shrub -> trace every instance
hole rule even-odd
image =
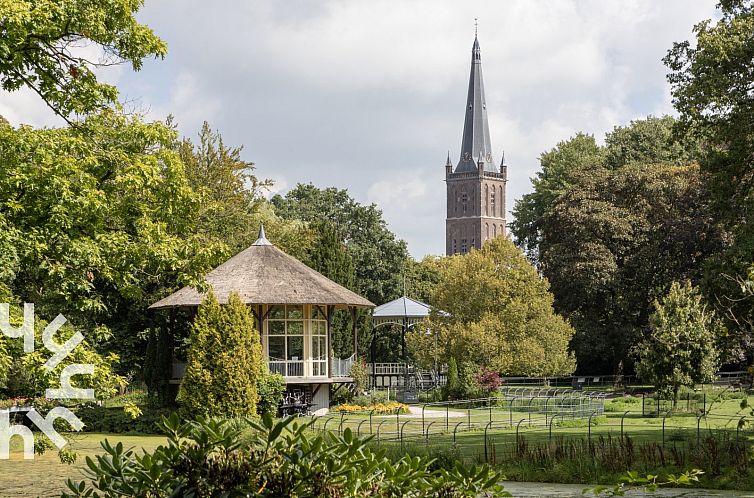
[[[257,382],[264,372],[260,340],[248,307],[242,303],[237,293],[231,293],[227,305],[221,306],[211,291],[199,308],[192,326],[186,371],[179,392],[178,400],[186,412],[192,415],[218,415],[226,417],[256,416],[256,406],[258,401]]]
[[[354,394],[351,390],[347,389],[338,389],[332,396],[330,400],[330,405],[335,405],[347,403],[351,402],[354,398]]]
[[[478,380],[482,374],[482,370],[478,365],[468,362],[467,362],[462,365],[461,374],[461,388],[460,397],[466,399],[473,399],[486,397],[488,393],[486,393],[480,385]]]
[[[496,372],[485,367],[481,369],[481,372],[476,375],[476,383],[483,392],[485,396],[490,396],[500,388],[503,382],[499,374]]]
[[[259,397],[259,401],[257,405],[257,413],[260,415],[268,414],[276,416],[286,388],[286,383],[284,378],[281,374],[265,372],[260,377],[257,382],[257,392]]]
[[[261,423],[250,421],[252,432],[248,439],[242,438],[242,428],[213,418],[182,423],[175,414],[163,422],[169,443],[159,446],[154,452],[140,455],[120,443],[114,446],[106,440],[101,444],[106,454],[93,459],[87,456],[86,480],[76,483],[69,480],[63,498],[98,496],[104,498],[128,496],[249,496],[272,497],[289,496],[312,497],[326,496],[421,497],[476,497],[488,492],[502,497],[501,476],[486,466],[467,468],[458,464],[452,469],[430,470],[430,461],[417,457],[404,456],[396,462],[385,459],[383,451],[373,451],[347,428],[341,436],[332,433],[313,435],[309,424],[300,424],[291,418],[275,423],[271,417],[264,416]]]
[[[445,399],[458,399],[461,397],[462,389],[459,377],[458,367],[455,358],[451,357],[448,362],[448,369],[446,391]]]
[[[367,366],[364,360],[357,358],[352,365],[349,372],[349,376],[353,379],[354,387],[354,391],[358,394],[364,393],[368,388],[368,382],[369,380]]]
[[[93,404],[81,405],[76,410],[76,414],[85,425],[83,430],[86,432],[109,433],[123,434],[128,433],[151,434],[162,434],[161,422],[163,417],[172,414],[169,409],[157,409],[144,406],[140,407],[142,413],[139,417],[134,418],[122,408],[118,407],[105,408]]]

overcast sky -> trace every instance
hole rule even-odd
[[[168,43],[169,53],[165,61],[149,61],[138,74],[121,67],[103,75],[118,85],[123,96],[155,119],[174,114],[182,134],[195,137],[204,119],[220,131],[228,145],[244,145],[244,158],[257,164],[257,176],[273,179],[281,193],[300,182],[345,188],[360,202],[378,204],[392,230],[407,242],[413,256],[444,253],[445,209],[444,165],[448,149],[454,162],[458,162],[475,19],[479,18],[479,35],[492,143],[495,157],[504,149],[509,172],[508,212],[516,199],[531,189],[530,179],[539,168],[538,155],[579,131],[592,133],[601,141],[606,131],[640,117],[673,113],[662,58],[673,42],[690,39],[693,24],[715,15],[715,0],[507,1],[473,2],[441,1],[259,1],[149,0],[137,16]],[[30,91],[0,93],[0,113],[14,124],[53,125],[60,123]]]

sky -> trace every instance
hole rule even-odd
[[[243,158],[256,164],[256,176],[275,180],[274,191],[282,193],[300,183],[346,188],[357,201],[379,205],[391,230],[406,241],[414,258],[445,252],[445,202],[444,165],[448,151],[455,164],[459,158],[475,20],[478,26],[492,145],[495,158],[504,150],[509,173],[507,209],[510,213],[516,200],[532,189],[530,179],[539,170],[539,155],[579,132],[591,133],[601,142],[605,133],[634,119],[674,113],[662,58],[674,42],[692,39],[692,25],[715,16],[715,0],[511,0],[501,1],[375,0],[267,1],[148,0],[136,16],[168,43],[167,59],[147,61],[139,73],[123,66],[102,71],[101,78],[118,85],[123,100],[152,119],[163,119],[172,113],[182,135],[195,138],[204,120],[221,133],[227,145],[244,145]],[[53,126],[62,124],[31,91],[0,92],[0,114],[15,125]]]

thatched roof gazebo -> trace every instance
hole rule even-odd
[[[256,242],[207,274],[205,280],[221,304],[226,303],[231,293],[237,292],[242,302],[250,306],[261,335],[263,351],[271,371],[281,373],[289,384],[312,387],[315,394],[320,384],[347,381],[347,367],[334,371],[331,353],[331,327],[333,314],[336,309],[347,309],[352,313],[354,350],[358,350],[357,310],[375,307],[370,301],[336,283],[274,246],[266,237],[262,225]],[[150,309],[197,308],[206,295],[191,287],[185,287],[150,306]],[[179,375],[173,372],[174,382]]]

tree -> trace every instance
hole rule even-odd
[[[694,27],[695,42],[684,41],[674,44],[664,60],[671,72],[668,77],[672,90],[673,102],[680,115],[679,132],[695,134],[705,146],[700,161],[707,185],[712,194],[714,219],[725,230],[726,248],[707,264],[703,291],[709,302],[714,304],[720,316],[725,318],[727,326],[737,332],[726,338],[726,360],[750,365],[754,360],[754,307],[750,298],[741,299],[736,282],[745,278],[754,253],[754,120],[754,73],[752,69],[752,54],[754,50],[754,4],[746,0],[722,0],[719,4],[720,16],[713,20],[704,20]]]
[[[116,350],[121,353],[124,371],[140,371],[146,343],[143,332],[155,326],[156,315],[146,312],[147,306],[181,285],[201,285],[203,275],[229,255],[225,241],[207,236],[199,227],[199,197],[190,189],[180,158],[174,149],[176,132],[161,122],[145,123],[139,118],[108,110],[89,116],[80,126],[37,130],[26,127],[0,127],[0,245],[0,279],[20,301],[35,302],[41,315],[54,316],[61,312],[100,352]]]
[[[583,171],[590,171],[601,167],[604,159],[604,150],[598,146],[593,136],[580,133],[568,140],[558,143],[556,147],[540,156],[541,171],[531,180],[535,191],[525,195],[515,203],[513,211],[514,220],[510,226],[511,232],[517,244],[524,249],[535,263],[538,259],[539,245],[541,241],[541,218],[549,209],[554,201],[569,188],[573,181],[573,175]]]
[[[673,280],[688,279],[698,283],[702,277],[704,260],[722,247],[721,234],[711,219],[708,196],[697,166],[647,165],[635,164],[585,177],[567,193],[560,197],[543,219],[540,262],[543,273],[551,283],[556,298],[555,309],[570,319],[577,331],[573,344],[581,366],[588,372],[616,371],[630,359],[628,353],[648,323],[652,302],[664,292]]]
[[[682,165],[690,163],[698,156],[698,142],[686,135],[677,136],[673,133],[675,121],[671,116],[655,117],[650,116],[646,119],[633,121],[626,127],[616,126],[611,133],[606,134],[604,147],[599,146],[592,135],[580,133],[566,141],[558,143],[556,147],[540,156],[541,171],[532,180],[534,191],[523,196],[514,206],[514,220],[511,224],[511,231],[517,244],[526,250],[529,257],[535,262],[539,261],[543,217],[549,212],[557,199],[579,183],[580,178],[587,178],[592,174],[598,174],[605,169],[614,170],[630,164],[663,164]]]
[[[663,393],[673,395],[673,409],[678,401],[679,389],[683,386],[692,386],[697,383],[712,382],[717,371],[719,355],[715,342],[720,330],[720,326],[713,312],[704,304],[700,293],[687,281],[683,286],[676,282],[672,284],[669,293],[660,301],[655,301],[654,305],[655,311],[652,315],[650,322],[651,333],[640,343],[636,350],[638,361],[636,365],[636,371],[641,378],[652,383]]]
[[[444,257],[428,255],[419,261],[416,261],[411,258],[407,259],[405,263],[406,294],[410,297],[431,305],[432,296],[436,287],[440,280],[440,271],[445,261]]]
[[[254,327],[254,321],[247,306],[243,304],[236,293],[230,294],[227,305],[220,305],[211,291],[198,309],[191,331],[191,342],[185,374],[181,384],[178,400],[184,409],[193,417],[204,415],[230,417],[255,416],[258,399],[257,384],[265,369],[263,361],[259,334]]]
[[[436,288],[433,303],[448,315],[435,312],[427,327],[438,334],[441,360],[447,362],[452,358],[462,366],[467,363],[489,368],[505,375],[531,375],[546,376],[571,374],[575,367],[575,360],[567,345],[574,333],[570,325],[553,311],[553,297],[548,291],[549,284],[540,277],[521,251],[507,238],[501,237],[488,242],[478,251],[473,251],[467,255],[450,257],[442,269],[440,281]],[[410,334],[407,339],[413,354],[418,357],[432,354],[434,338],[423,334]],[[428,364],[431,360],[425,357],[422,361]]]
[[[116,87],[98,81],[94,71],[99,67],[130,63],[134,70],[140,69],[145,58],[152,56],[162,58],[166,55],[167,47],[149,28],[136,22],[135,14],[143,4],[143,0],[113,0],[106,2],[47,0],[18,1],[14,0],[0,0],[0,83],[5,91],[13,91],[25,86],[33,90],[59,115],[68,121],[72,114],[87,114],[117,101]],[[90,60],[81,49],[85,44],[92,44],[98,48],[97,60]]]
[[[221,135],[211,129],[208,123],[204,122],[198,137],[198,144],[194,145],[189,139],[184,138],[178,146],[178,151],[185,170],[188,183],[199,198],[198,228],[210,240],[224,240],[233,255],[249,246],[256,238],[259,223],[254,220],[254,213],[259,204],[263,203],[262,190],[272,185],[269,180],[260,180],[253,174],[254,164],[241,159],[242,146],[233,148],[226,146]]]
[[[456,399],[460,397],[462,389],[459,376],[458,366],[454,357],[450,357],[448,361],[448,369],[445,399]]]

